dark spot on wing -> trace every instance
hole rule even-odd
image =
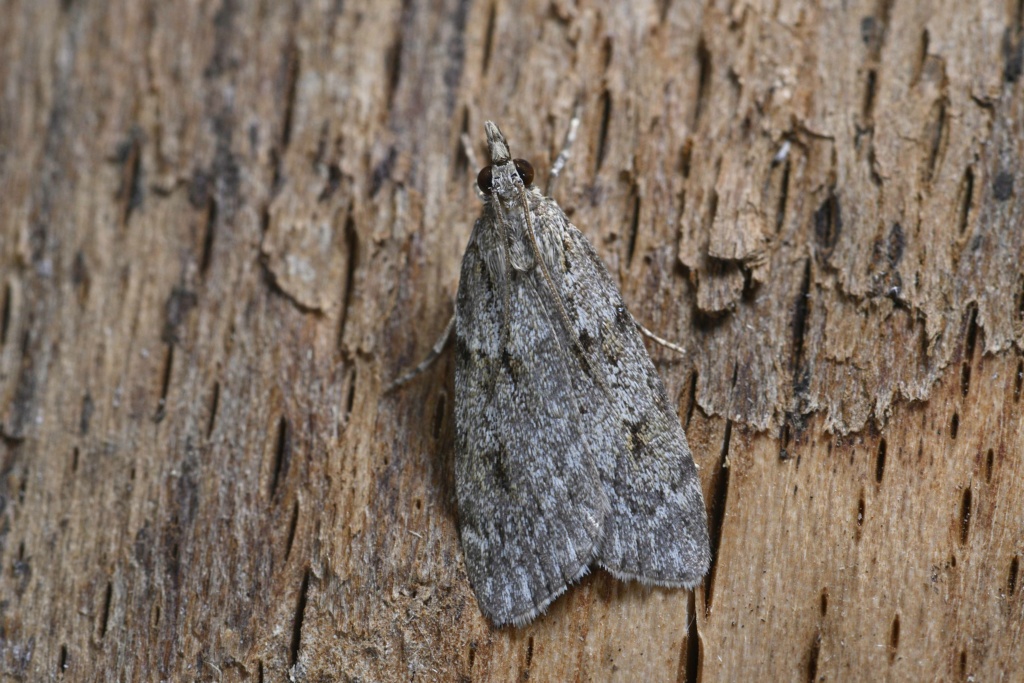
[[[646,378],[649,390],[650,390],[655,404],[660,411],[665,412],[669,410],[669,401],[666,390],[658,375],[653,373],[648,373]]]
[[[457,360],[467,365],[472,359],[472,354],[465,339],[456,335],[456,343],[455,347]]]
[[[618,306],[616,309],[616,323],[620,331],[625,332],[627,328],[633,325],[632,318],[624,306]]]
[[[500,358],[501,366],[514,385],[518,384],[523,374],[524,367],[521,359],[517,356],[510,354],[507,349],[503,349]]]
[[[574,352],[578,355],[579,359],[580,368],[585,376],[592,382],[594,381],[594,373],[590,363],[587,358],[578,352]]]
[[[624,421],[624,426],[627,432],[627,445],[631,452],[635,455],[639,453],[646,447],[650,439],[648,418],[644,416],[635,421]]]
[[[642,515],[645,519],[653,516],[664,503],[663,496],[660,489],[649,491],[634,489],[626,498],[627,503],[631,511],[637,515]]]
[[[616,491],[620,493],[621,497],[632,513],[642,519],[650,519],[665,503],[665,489],[661,486],[649,487],[641,485],[639,481],[621,482],[616,486]],[[622,464],[617,473],[617,480],[622,476]]]
[[[495,285],[490,272],[486,267],[482,257],[476,265],[480,272],[480,278],[483,282],[488,294],[493,296],[495,291]]]
[[[587,329],[584,329],[579,332],[579,342],[584,351],[588,353],[592,350],[594,344],[594,340],[589,333]]]
[[[511,492],[511,483],[509,474],[506,468],[506,459],[503,445],[499,450],[490,452],[485,454],[484,458],[491,471],[491,477],[496,486],[506,493]]]

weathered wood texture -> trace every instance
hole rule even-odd
[[[1022,680],[1024,527],[1024,304],[1022,6],[1017,0],[906,2],[901,0],[648,2],[272,1],[7,0],[0,12],[0,676],[15,680],[581,680]],[[689,349],[684,359],[653,349],[702,468],[716,558],[706,584],[694,592],[647,590],[592,574],[527,629],[490,630],[479,614],[462,566],[453,506],[450,357],[395,395],[381,396],[382,384],[423,357],[451,312],[460,256],[478,208],[459,134],[480,143],[484,118],[499,120],[518,155],[532,159],[544,178],[577,101],[584,112],[580,138],[555,195],[601,252],[640,321]]]

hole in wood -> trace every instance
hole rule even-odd
[[[88,298],[89,289],[91,281],[84,254],[81,250],[76,252],[72,265],[71,272],[71,281],[75,288],[80,305],[84,306]]]
[[[875,69],[870,69],[867,74],[865,81],[863,102],[862,107],[862,117],[866,123],[871,120],[875,99],[877,73]]]
[[[803,374],[804,341],[809,322],[811,300],[809,294],[812,276],[810,258],[805,260],[804,269],[799,292],[795,305],[791,328],[793,343],[792,363],[794,396],[799,396],[807,392],[807,381],[810,377]]]
[[[776,222],[775,231],[778,235],[784,226],[788,199],[790,177],[791,163],[788,158],[783,165],[783,173],[780,185],[780,192],[778,204],[776,210]]]
[[[133,138],[125,147],[122,152],[123,156],[122,160],[124,165],[122,171],[121,186],[117,196],[121,206],[121,227],[127,225],[134,210],[142,205],[144,193],[141,178],[141,165],[142,161],[141,144],[138,139]]]
[[[961,512],[960,517],[961,521],[960,528],[960,541],[961,545],[966,544],[969,534],[970,524],[970,520],[972,509],[972,489],[969,487],[965,489],[962,497]]]
[[[634,183],[632,188],[633,200],[632,214],[630,224],[630,230],[627,245],[626,266],[628,270],[631,267],[634,255],[639,227],[641,207],[641,200],[638,186]]]
[[[952,440],[955,440],[957,438],[959,426],[959,415],[955,411],[951,419],[950,428],[950,435]]]
[[[880,439],[876,460],[876,469],[875,473],[876,483],[880,484],[882,482],[885,468],[887,449],[887,442],[884,437]]]
[[[779,452],[779,460],[783,462],[789,460],[791,456],[788,451],[788,447],[791,438],[790,431],[790,426],[788,420],[784,423],[780,433],[780,437],[779,440],[781,444]]]
[[[1024,360],[1020,360],[1018,363],[1016,373],[1013,397],[1015,403],[1019,402],[1022,394],[1022,388],[1024,388]]]
[[[87,391],[83,398],[79,424],[79,431],[80,435],[84,435],[88,434],[92,416],[94,412],[95,405],[90,393]]]
[[[10,283],[4,285],[3,297],[0,300],[0,347],[4,346],[7,342],[11,316],[11,301],[12,297]]]
[[[164,363],[161,385],[161,391],[156,412],[153,418],[155,422],[159,422],[163,420],[166,414],[166,404],[169,387],[172,375],[174,356],[174,344],[168,342]]]
[[[809,653],[808,662],[808,683],[815,683],[817,678],[818,662],[821,644],[821,634],[817,634],[812,642]]]
[[[349,312],[352,305],[355,277],[359,261],[359,242],[355,222],[351,212],[346,217],[344,230],[346,253],[346,263],[344,285],[345,289],[342,298],[341,311],[339,315],[337,349],[344,352],[344,340]]]
[[[941,164],[944,151],[948,138],[947,107],[945,98],[940,98],[932,107],[927,128],[931,134],[931,147],[927,164],[926,181],[931,182],[935,176],[935,171]]]
[[[286,544],[285,562],[287,562],[293,547],[299,516],[299,506],[297,498],[293,504],[292,514],[290,519]]]
[[[928,55],[930,39],[929,31],[926,28],[922,33],[916,67],[916,72],[913,79],[915,83],[919,80],[923,71]]]
[[[445,414],[446,404],[446,392],[442,391],[439,395],[435,408],[432,431],[432,435],[435,440],[439,438],[441,431]]]
[[[1018,292],[1017,315],[1019,320],[1024,320],[1024,274],[1020,274],[1019,281],[1020,285],[1018,289],[1019,293]]]
[[[856,521],[855,540],[859,541],[862,535],[863,523],[865,518],[866,506],[863,491],[862,491],[858,501]]]
[[[896,658],[896,652],[899,648],[899,614],[896,614],[893,618],[893,623],[889,630],[889,662],[891,665]]]
[[[108,628],[108,623],[112,598],[112,583],[108,581],[106,588],[100,615],[99,626],[99,639],[102,640],[106,635]]]
[[[1016,591],[1019,571],[1019,556],[1014,556],[1011,561],[1009,568],[1007,579],[1007,594],[1009,598],[1013,597]]]
[[[328,178],[321,192],[317,198],[317,202],[325,202],[331,198],[338,190],[343,179],[343,173],[340,167],[337,163],[331,163],[327,165]]]
[[[350,375],[349,383],[342,420],[343,424],[347,424],[354,406],[354,401],[357,377],[357,372],[355,366],[353,366]]]
[[[694,371],[691,376],[691,380],[689,390],[689,398],[684,421],[684,428],[689,429],[692,417],[697,404],[696,397],[698,377],[697,371]]]
[[[489,9],[484,42],[482,63],[481,68],[481,73],[486,75],[492,56],[496,19],[496,2],[492,2]]]
[[[692,138],[688,137],[684,142],[680,149],[680,153],[679,170],[680,176],[684,179],[688,178],[692,167],[692,155],[694,143]]]
[[[696,610],[696,598],[692,592],[687,601],[686,614],[689,626],[685,644],[686,661],[685,666],[685,683],[698,683],[701,674],[700,663],[700,640],[697,627]]]
[[[213,387],[211,400],[210,413],[207,426],[207,439],[211,436],[216,423],[216,419],[219,406],[219,401],[220,387],[219,382],[215,382]]]
[[[305,611],[307,603],[307,596],[309,585],[310,570],[307,568],[304,574],[297,603],[293,624],[292,637],[289,652],[289,660],[291,667],[296,665],[301,644],[301,634]]]
[[[707,97],[709,93],[712,68],[712,61],[710,52],[703,37],[700,37],[697,47],[698,74],[697,93],[696,100],[694,104],[694,114],[691,129],[696,129],[702,115]]]
[[[840,235],[843,231],[843,210],[834,187],[829,190],[828,197],[814,213],[814,237],[818,244],[823,260],[827,261],[829,257],[839,242]]]
[[[705,595],[706,611],[709,615],[712,606],[714,586],[720,545],[722,528],[724,522],[728,493],[730,470],[726,465],[731,438],[732,424],[728,419],[725,425],[722,450],[720,455],[719,466],[714,476],[712,485],[713,495],[710,505],[710,512],[708,521],[711,552],[712,556],[711,566],[705,584]]]
[[[219,208],[216,199],[211,196],[208,200],[205,219],[204,234],[200,257],[199,267],[200,275],[204,277],[208,271],[210,266],[212,255],[215,231]]]
[[[292,124],[297,94],[297,86],[299,81],[301,64],[301,54],[294,41],[289,41],[285,47],[282,59],[285,77],[284,88],[284,107],[280,135],[280,146],[282,151],[288,148],[292,134]]]
[[[716,190],[712,187],[708,202],[708,209],[706,223],[709,230],[714,223],[717,213],[719,197]],[[718,274],[724,272],[725,263],[718,261],[712,261],[709,272],[713,274]]]
[[[290,430],[286,417],[280,416],[278,423],[277,435],[268,496],[272,500],[276,493],[280,480],[287,475],[288,463],[290,457],[291,445]]]
[[[968,315],[968,322],[965,340],[964,360],[969,361],[973,358],[977,340],[978,330],[977,318],[978,312],[977,304],[972,303],[969,308]]]
[[[598,139],[596,147],[595,175],[600,171],[604,161],[607,148],[607,138],[612,106],[611,95],[607,89],[602,92],[600,99],[601,120],[598,131]]]
[[[260,219],[260,233],[265,236],[269,228],[270,219],[269,204],[268,202],[261,210]],[[275,169],[272,186],[277,188],[279,178],[278,178],[280,171],[277,165],[277,155],[276,150],[271,150],[271,155],[272,161],[275,165]]]
[[[965,233],[968,227],[974,188],[974,175],[973,168],[969,166],[966,170],[961,185],[959,215],[959,230],[961,235]]]
[[[391,110],[397,88],[399,83],[402,70],[402,53],[403,37],[400,31],[393,39],[385,53],[386,74],[385,103],[384,111]],[[400,26],[404,26],[410,17],[402,17]]]
[[[453,161],[451,167],[453,173],[452,177],[456,180],[462,178],[470,171],[468,151],[462,141],[465,136],[472,139],[469,129],[469,109],[465,104],[462,108],[462,117],[459,129],[459,138],[454,142]],[[472,169],[472,172],[479,172],[480,169]]]
[[[994,453],[993,449],[988,449],[986,459],[986,481],[991,482],[994,466]]]

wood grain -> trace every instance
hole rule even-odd
[[[522,2],[451,0],[167,3],[10,0],[0,22],[0,675],[4,680],[969,680],[1017,679],[1024,621],[1024,267],[1024,177],[1024,20],[1019,2],[894,1]],[[715,560],[709,579],[694,592],[644,589],[595,571],[528,628],[492,630],[477,609],[463,569],[453,506],[451,358],[396,393],[381,395],[386,383],[424,357],[451,313],[460,256],[479,206],[460,136],[468,132],[480,156],[483,120],[499,120],[517,156],[531,159],[543,184],[577,104],[584,118],[571,161],[553,194],[604,257],[638,320],[688,349],[685,358],[651,348],[687,429],[709,502]]]

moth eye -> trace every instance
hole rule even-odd
[[[514,162],[517,172],[523,182],[527,187],[531,186],[534,178],[534,170],[531,164],[527,161],[523,159],[515,159]]]
[[[489,164],[481,170],[478,175],[477,182],[479,188],[485,195],[490,195],[492,191],[492,168]]]

